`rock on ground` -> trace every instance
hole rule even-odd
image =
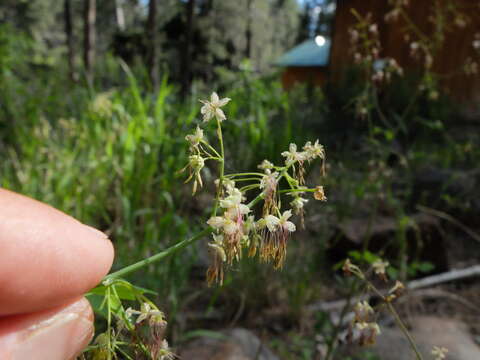
[[[228,330],[220,332],[227,337],[223,340],[207,337],[203,337],[195,340],[183,348],[179,353],[180,358],[184,360],[279,360],[261,341],[255,334],[245,329],[239,328]]]
[[[412,323],[412,329],[411,333],[424,359],[433,359],[431,352],[433,346],[445,347],[449,350],[447,354],[446,360],[480,360],[480,347],[476,345],[465,324],[459,321],[452,319],[446,319],[430,316],[419,316]],[[414,360],[415,356],[409,346],[408,342],[399,329],[395,328],[383,328],[382,333],[377,339],[377,343],[373,347],[358,349],[349,349],[347,352],[351,354],[359,353],[363,350],[369,350],[376,355],[382,360]]]

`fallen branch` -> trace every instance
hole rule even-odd
[[[465,269],[457,270],[453,270],[443,273],[427,277],[417,280],[412,281],[407,284],[407,288],[411,290],[428,287],[455,280],[462,279],[475,276],[480,276],[480,265],[476,265]]]
[[[412,291],[417,289],[424,288],[456,280],[468,278],[469,277],[480,276],[480,265],[476,265],[465,269],[457,270],[453,270],[443,273],[427,277],[409,282],[406,286],[407,289]],[[321,302],[309,305],[306,311],[323,311],[328,312],[333,311],[337,311],[342,308],[348,303],[345,299],[327,302]],[[365,294],[365,295],[356,297],[352,299],[352,305],[360,301],[366,300],[370,298],[372,294]]]

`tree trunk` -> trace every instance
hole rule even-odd
[[[124,31],[125,29],[125,18],[123,8],[123,0],[115,0],[115,4],[116,20],[119,31]]]
[[[147,66],[152,87],[155,92],[158,87],[158,66],[157,43],[157,0],[149,0],[149,8],[147,24],[146,30],[147,42]]]
[[[245,55],[247,59],[251,59],[252,37],[252,0],[247,0],[247,15],[246,30],[245,34],[246,40],[246,44]]]
[[[195,0],[188,0],[186,7],[186,13],[187,17],[186,22],[186,30],[183,49],[182,60],[182,81],[181,94],[183,99],[185,99],[190,90],[191,72],[191,46],[193,34],[194,20],[194,14]]]
[[[72,82],[75,82],[77,79],[74,66],[74,43],[72,21],[71,0],[64,0],[64,13],[65,29],[66,39],[67,53],[68,69],[69,77]]]
[[[84,19],[84,62],[87,81],[91,85],[93,82],[94,67],[95,55],[95,43],[96,41],[95,36],[96,8],[96,0],[85,0]]]

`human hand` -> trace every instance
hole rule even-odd
[[[106,235],[45,204],[0,188],[0,359],[9,360],[65,360],[74,358],[89,342],[93,334],[93,312],[88,302],[82,295],[100,282],[110,269],[113,259],[113,247]]]

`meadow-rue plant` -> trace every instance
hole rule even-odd
[[[387,282],[386,269],[389,265],[388,261],[378,259],[372,263],[371,268],[365,272],[358,266],[352,263],[348,258],[343,264],[342,269],[347,276],[354,276],[360,280],[365,286],[365,290],[373,292],[381,301],[374,309],[367,301],[361,301],[356,304],[353,309],[355,316],[349,327],[348,339],[353,340],[358,339],[360,345],[369,345],[374,344],[376,338],[381,332],[375,318],[377,308],[385,308],[393,317],[396,323],[407,339],[411,348],[414,353],[417,360],[422,360],[423,358],[416,345],[411,335],[393,305],[392,302],[404,293],[405,287],[399,280],[395,284],[388,292],[384,293],[378,289],[369,278],[368,275],[372,273]]]
[[[99,309],[107,312],[107,330],[98,336],[92,348],[94,359],[115,359],[116,353],[131,354],[138,358],[160,359],[165,360],[174,358],[165,337],[167,323],[163,313],[145,296],[149,291],[134,286],[121,278],[126,275],[159,261],[207,236],[211,237],[208,246],[212,259],[206,274],[207,285],[223,283],[227,268],[232,266],[244,256],[254,257],[258,255],[260,261],[273,264],[274,269],[280,269],[284,264],[287,252],[288,239],[297,228],[292,219],[298,214],[303,224],[304,205],[308,202],[304,195],[310,192],[316,200],[326,201],[323,186],[319,185],[312,188],[305,186],[306,165],[317,159],[321,160],[324,169],[325,149],[318,141],[306,143],[300,152],[296,144],[290,144],[289,149],[281,154],[286,159],[282,165],[276,165],[267,159],[257,166],[262,172],[225,173],[225,153],[221,123],[228,119],[221,108],[229,103],[230,98],[220,98],[214,91],[208,100],[201,100],[203,123],[214,122],[216,126],[216,142],[210,142],[205,135],[205,130],[198,125],[193,133],[184,137],[189,145],[188,163],[181,171],[189,170],[186,182],[193,181],[193,195],[203,186],[202,171],[210,162],[217,163],[218,176],[215,182],[215,195],[211,213],[205,224],[205,229],[193,236],[157,254],[108,275],[101,285],[91,291],[90,296],[101,296],[103,300]],[[122,300],[135,300],[140,306],[139,310],[122,307]],[[293,197],[289,208],[282,207],[282,196]],[[126,342],[127,336],[134,340]]]

